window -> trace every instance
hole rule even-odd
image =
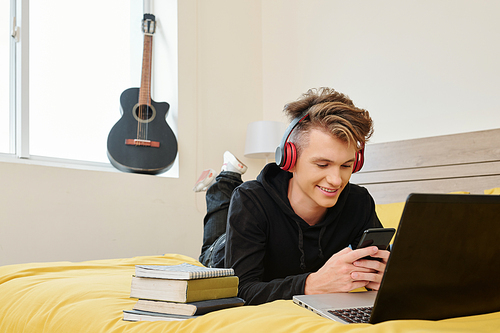
[[[10,97],[10,73],[10,53],[11,49],[10,45],[11,41],[10,4],[10,0],[0,0],[0,29],[1,33],[0,44],[0,101],[2,101],[2,106],[0,109],[0,153],[10,153],[10,147],[9,137],[10,130],[10,109],[9,105]]]
[[[119,97],[121,92],[131,85],[130,51],[131,46],[130,33],[130,7],[122,0],[95,0],[77,1],[45,0],[30,2],[30,77],[29,86],[30,130],[29,153],[33,155],[102,162],[107,162],[106,145],[107,134],[119,117]]]
[[[107,137],[112,127],[120,118],[120,95],[127,88],[140,86],[143,35],[141,29],[141,22],[143,14],[142,0],[93,0],[81,1],[49,0],[39,1],[17,0],[24,6],[29,6],[29,62],[20,64],[29,68],[29,126],[17,127],[19,131],[29,131],[29,157],[35,160],[46,158],[55,163],[59,161],[78,163],[90,162],[95,165],[100,164],[113,170],[109,163],[106,152]],[[159,43],[158,50],[165,48],[161,44],[164,40],[168,40],[168,47],[176,47],[176,0],[159,1],[155,9],[161,11],[161,15],[156,14],[159,27],[154,35],[153,44]],[[152,98],[158,92],[169,97],[170,110],[167,122],[176,134],[177,91],[174,84],[177,80],[176,73],[155,86],[155,74],[153,70],[153,85]],[[9,66],[9,44],[15,45],[10,36],[1,41],[1,55],[2,100],[8,100],[9,83],[8,78]],[[9,124],[9,111],[0,113],[1,153],[16,153],[10,144],[15,136]],[[1,22],[9,22],[8,11],[10,0],[1,0]],[[176,50],[163,57],[162,61],[177,63]],[[178,162],[165,175],[178,176]],[[168,23],[168,27],[160,25],[161,21]],[[26,31],[22,30],[21,38],[25,38]],[[16,55],[14,59],[20,61],[20,55]]]

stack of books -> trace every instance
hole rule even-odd
[[[197,317],[212,311],[244,305],[244,300],[237,297],[238,289],[238,277],[234,275],[234,269],[206,268],[185,263],[172,266],[156,265],[136,265],[135,274],[132,278],[130,298],[139,298],[133,310],[124,310],[124,320],[133,321],[183,320]]]

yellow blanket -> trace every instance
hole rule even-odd
[[[134,273],[134,264],[178,264],[184,262],[199,264],[194,259],[180,255],[138,257],[126,259],[101,260],[76,263],[67,262],[23,264],[0,267],[0,332],[181,332],[373,332],[498,332],[500,328],[500,312],[491,314],[438,321],[392,321],[375,325],[363,324],[343,325],[321,317],[296,305],[291,301],[278,301],[258,306],[247,306],[214,312],[195,319],[179,322],[128,322],[122,320],[124,310],[133,308],[136,300],[129,298],[131,278]]]

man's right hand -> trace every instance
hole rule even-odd
[[[317,294],[341,292],[348,292],[355,289],[379,283],[384,272],[389,253],[388,251],[381,251],[375,246],[371,246],[365,248],[354,250],[346,248],[333,255],[317,272],[312,273],[307,277],[305,285],[305,294]],[[371,260],[361,259],[367,256],[374,256],[381,257],[382,261]]]

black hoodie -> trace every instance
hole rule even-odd
[[[318,270],[333,255],[351,244],[356,245],[365,229],[382,226],[375,212],[375,205],[371,196],[365,188],[349,183],[342,192],[335,206],[329,208],[324,220],[313,226],[309,225],[293,211],[287,196],[289,181],[293,174],[282,170],[274,163],[269,163],[255,180],[246,182],[234,190],[229,210],[225,258],[225,267],[232,267],[240,280],[238,296],[244,298],[247,304],[259,304],[279,299],[291,299],[293,295],[304,294],[305,280],[310,273]]]

